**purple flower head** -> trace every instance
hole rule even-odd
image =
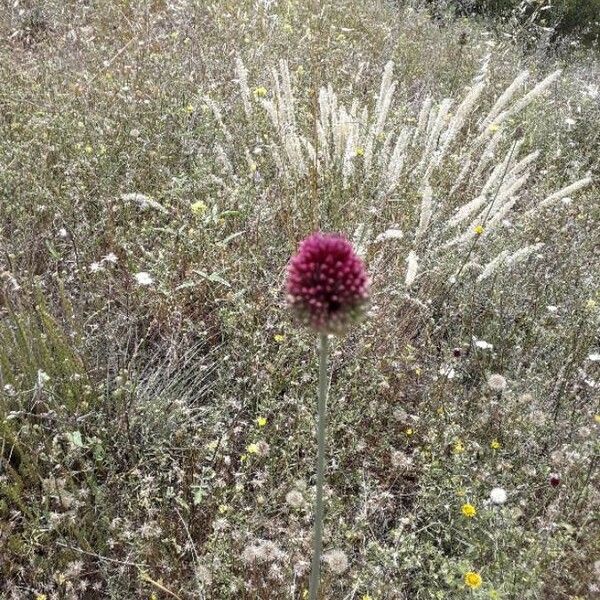
[[[289,305],[300,318],[314,329],[323,333],[341,333],[350,322],[361,316],[369,296],[369,278],[362,260],[357,256],[350,243],[343,236],[314,233],[301,243],[298,252],[291,260],[288,267],[287,288]]]

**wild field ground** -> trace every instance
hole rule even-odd
[[[299,599],[307,597],[315,490],[317,337],[290,316],[283,287],[287,263],[302,239],[315,230],[343,233],[363,257],[372,279],[368,317],[332,342],[322,599],[335,600],[585,599],[600,597],[599,449],[600,419],[600,212],[599,193],[600,71],[597,50],[523,31],[515,23],[456,18],[442,10],[434,17],[416,4],[378,0],[117,0],[105,1],[2,2],[0,21],[0,599]]]

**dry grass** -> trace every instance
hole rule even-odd
[[[308,579],[314,477],[315,339],[289,320],[281,287],[287,260],[301,238],[315,228],[342,231],[360,246],[374,279],[370,318],[333,346],[323,598],[410,600],[474,598],[572,600],[599,594],[598,547],[599,322],[598,65],[593,54],[524,50],[479,22],[429,18],[427,12],[382,1],[339,0],[322,6],[290,1],[128,2],[59,2],[8,4],[0,20],[0,149],[2,310],[0,324],[0,598],[302,598]],[[527,68],[530,78],[496,115],[485,117],[517,75]],[[559,67],[563,73],[520,111],[500,116]],[[496,176],[477,209],[457,211],[478,197],[494,171]],[[495,486],[507,490],[507,503],[495,507],[488,498]],[[472,591],[463,582],[468,570],[480,573],[484,584]],[[381,120],[383,96],[396,81],[388,113]],[[389,60],[394,65],[378,104],[382,74]],[[489,387],[492,373],[506,378],[505,390]],[[460,512],[466,502],[477,508],[473,519]],[[551,195],[582,179],[586,187]]]

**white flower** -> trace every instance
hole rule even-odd
[[[347,570],[348,566],[348,559],[346,553],[338,549],[334,549],[325,553],[323,556],[323,561],[327,563],[332,572],[336,574],[342,574]]]
[[[37,385],[39,389],[43,388],[46,383],[50,380],[50,376],[45,372],[43,370],[39,369],[37,373]]]
[[[63,227],[58,230],[58,235],[59,237],[64,239],[65,238],[69,235],[68,234],[67,230]]]
[[[103,269],[102,265],[98,262],[93,262],[90,266],[89,268],[90,272],[94,273],[99,271]]]
[[[489,376],[487,382],[488,386],[494,391],[500,392],[504,390],[507,385],[507,381],[502,375],[498,374],[493,374]]]
[[[444,365],[439,369],[439,373],[449,379],[454,379],[456,375],[455,369],[453,368],[449,365]]]
[[[399,450],[392,451],[391,457],[392,467],[402,470],[408,470],[412,467],[413,461],[411,457],[404,452]]]
[[[558,312],[558,308],[559,307],[551,305],[547,306],[548,313],[549,312],[553,314],[557,312]]]
[[[595,352],[588,355],[588,360],[593,361],[591,362],[596,362],[600,361],[600,352]]]
[[[476,340],[474,345],[478,348],[486,350],[493,350],[493,344],[491,344],[484,340]]]
[[[565,124],[567,124],[569,126],[575,125],[576,124],[576,120],[572,118],[569,117],[565,119]]]
[[[507,499],[507,493],[503,488],[497,487],[491,490],[490,495],[490,499],[493,504],[504,504]]]
[[[152,285],[154,282],[154,280],[151,275],[147,272],[139,272],[134,275],[134,277],[139,285],[146,286]]]
[[[115,254],[111,252],[104,257],[103,258],[101,262],[107,262],[113,264],[117,263],[118,259],[118,258]]]

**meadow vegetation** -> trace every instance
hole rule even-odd
[[[599,192],[600,70],[596,50],[539,36],[522,45],[519,26],[463,18],[411,2],[258,0],[132,0],[94,1],[4,2],[0,20],[0,599],[304,599],[311,557],[317,368],[315,335],[297,326],[286,307],[284,283],[287,262],[301,239],[316,230],[341,232],[352,241],[372,276],[370,315],[345,337],[332,339],[323,582],[323,598],[338,600],[518,599],[571,600],[600,597],[598,452],[600,428],[600,213]]]

